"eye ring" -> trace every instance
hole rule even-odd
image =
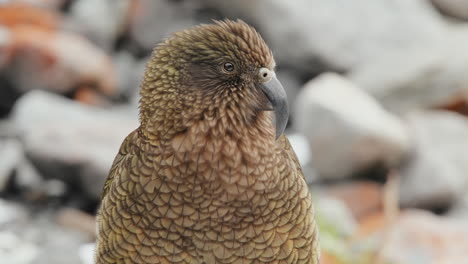
[[[264,67],[260,69],[258,73],[259,75],[260,80],[263,82],[267,82],[271,80],[274,77],[275,73],[267,68]]]
[[[235,67],[233,63],[229,62],[227,62],[223,64],[223,67],[225,71],[230,72],[234,71]]]

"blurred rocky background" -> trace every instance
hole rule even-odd
[[[271,46],[277,59],[279,77],[288,92],[292,113],[287,131],[302,164],[314,198],[320,226],[323,264],[441,264],[466,263],[468,253],[468,0],[358,0],[230,0],[0,0],[0,264],[87,264],[92,262],[95,215],[102,186],[112,161],[124,137],[138,125],[138,87],[147,59],[155,45],[171,32],[214,19],[240,18],[255,26]]]

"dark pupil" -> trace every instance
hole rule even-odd
[[[233,64],[228,62],[229,63],[225,63],[224,65],[224,69],[227,71],[229,71],[229,72],[234,70],[234,66]]]

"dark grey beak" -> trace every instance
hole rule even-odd
[[[276,139],[278,139],[284,131],[286,127],[289,115],[289,112],[286,92],[281,84],[274,75],[268,82],[261,84],[261,88],[267,97],[271,104],[275,115],[276,129]]]

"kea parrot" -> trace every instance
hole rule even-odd
[[[217,263],[319,263],[318,232],[315,222],[311,197],[297,158],[288,140],[283,134],[288,118],[288,105],[285,91],[275,74],[275,63],[272,52],[255,29],[242,21],[224,20],[198,26],[174,33],[155,48],[146,66],[145,74],[140,86],[140,125],[123,142],[112,166],[104,188],[97,220],[98,232],[95,257],[96,264]]]

